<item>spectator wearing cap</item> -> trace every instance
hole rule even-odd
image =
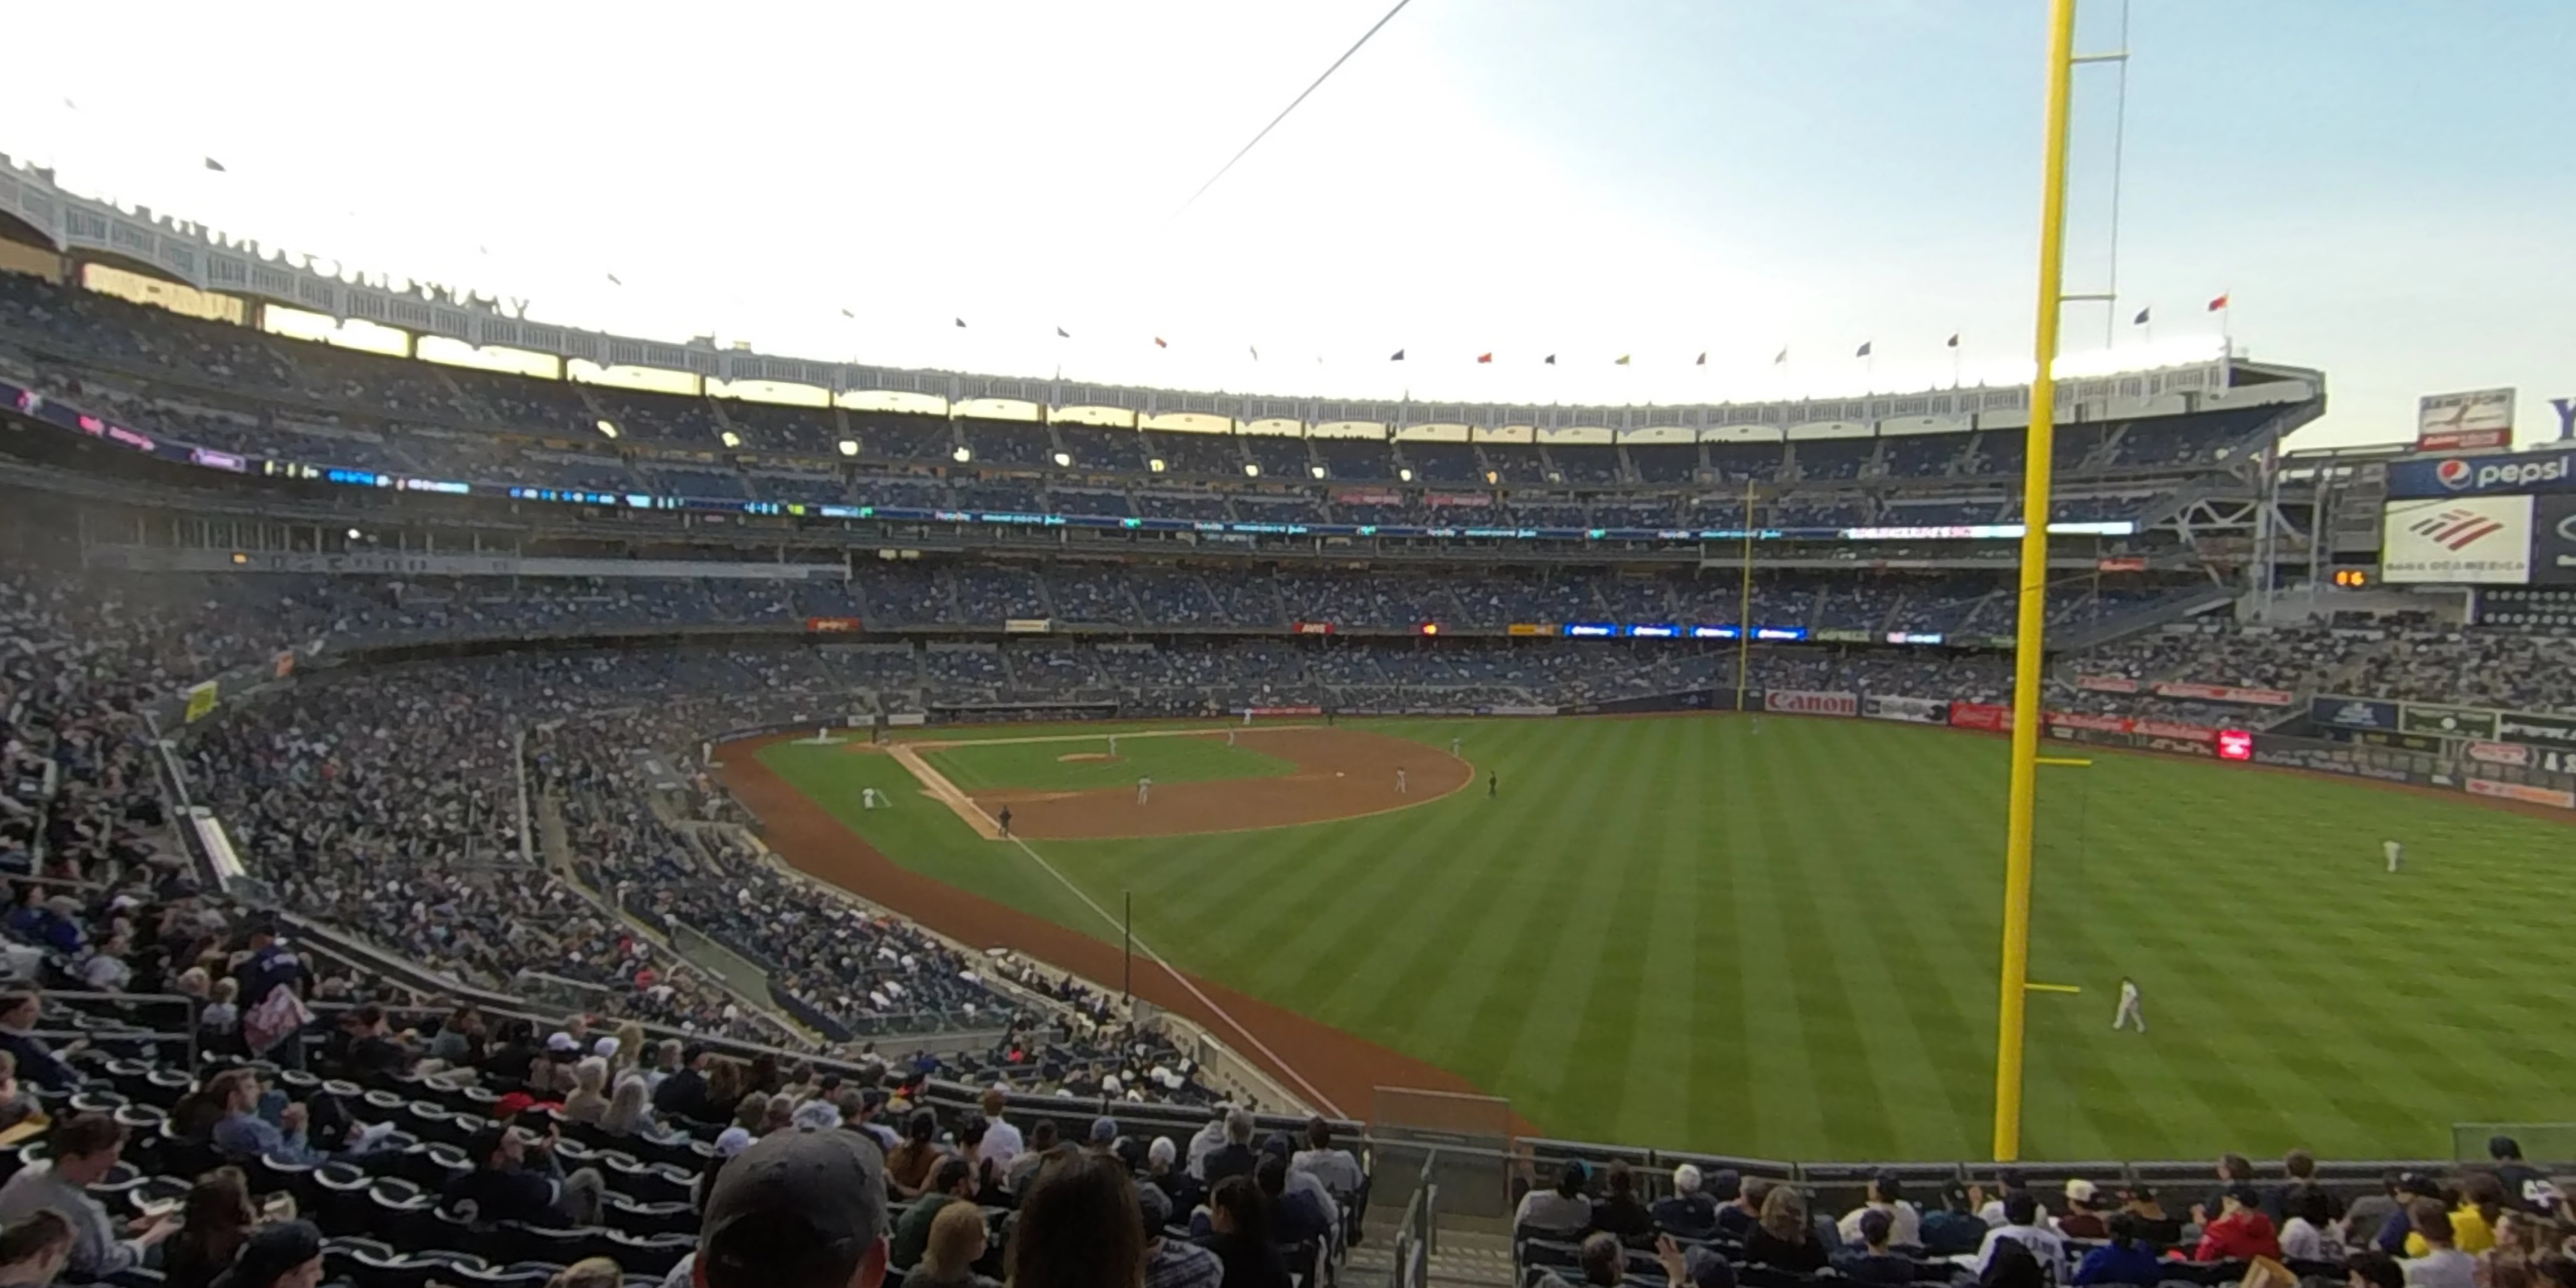
[[[1303,1130],[1303,1148],[1296,1151],[1290,1160],[1293,1170],[1313,1176],[1332,1194],[1343,1197],[1356,1196],[1365,1187],[1365,1178],[1356,1160],[1349,1151],[1335,1147],[1329,1123],[1320,1116],[1310,1116]]]
[[[2373,1247],[2393,1257],[2406,1253],[2410,1236],[2414,1232],[2413,1211],[2417,1201],[2428,1200],[2447,1209],[2448,1196],[2437,1178],[2423,1173],[2406,1173],[2399,1178],[2396,1189],[2397,1210],[2381,1227],[2373,1239]]]
[[[2425,1250],[2421,1255],[2411,1256],[2401,1263],[2407,1288],[2474,1288],[2476,1259],[2455,1246],[2451,1215],[2437,1199],[2419,1198],[2410,1203],[2408,1213],[2413,1235],[2421,1240]]]
[[[789,1130],[761,1140],[730,1160],[708,1191],[698,1247],[690,1263],[693,1288],[881,1288],[888,1272],[888,1205],[880,1154],[865,1137],[845,1131]]]
[[[2146,1285],[2160,1283],[2164,1276],[2154,1249],[2140,1238],[2139,1221],[2129,1213],[2117,1212],[2107,1220],[2108,1242],[2087,1252],[2077,1267],[2071,1283],[2082,1288],[2102,1284],[2127,1284]]]
[[[180,1221],[175,1213],[156,1222],[137,1235],[122,1238],[125,1229],[86,1188],[103,1180],[121,1160],[125,1129],[107,1114],[81,1112],[56,1123],[48,1139],[50,1157],[25,1164],[0,1187],[0,1223],[15,1223],[49,1208],[67,1218],[76,1233],[64,1272],[78,1281],[102,1281],[143,1263],[152,1248],[176,1232]]]
[[[1928,1254],[1935,1256],[1954,1256],[1974,1253],[1982,1244],[1989,1226],[1974,1213],[1969,1189],[1955,1183],[1943,1187],[1941,1206],[1921,1216],[1919,1242]]]
[[[894,1229],[891,1247],[891,1264],[898,1269],[911,1269],[921,1258],[930,1236],[931,1223],[945,1207],[961,1202],[973,1208],[976,1189],[974,1163],[962,1157],[949,1157],[940,1161],[931,1176],[928,1190],[907,1210]]]
[[[1250,1111],[1239,1107],[1227,1110],[1224,1119],[1225,1143],[1202,1158],[1197,1172],[1211,1188],[1228,1176],[1250,1176],[1258,1162],[1258,1157],[1251,1145],[1256,1123]]]
[[[996,1281],[972,1269],[988,1248],[988,1232],[983,1212],[971,1203],[952,1203],[937,1207],[935,1216],[927,1223],[920,1259],[902,1281],[903,1288],[1000,1288]],[[973,1167],[964,1160],[949,1160],[942,1169],[953,1163]]]
[[[1174,1209],[1171,1201],[1160,1186],[1147,1181],[1137,1187],[1146,1258],[1143,1288],[1219,1288],[1224,1270],[1213,1253],[1191,1241],[1170,1237],[1167,1233]]]
[[[2251,1163],[2243,1155],[2228,1153],[2220,1156],[2215,1165],[2217,1184],[2192,1210],[2192,1224],[2204,1227],[2222,1214],[2227,1194],[2238,1186],[2251,1186],[2255,1179]]]
[[[1613,1160],[1605,1170],[1604,1193],[1592,1206],[1590,1229],[1623,1238],[1641,1238],[1654,1232],[1654,1217],[1636,1195],[1633,1175],[1625,1160]]]
[[[488,1225],[512,1221],[531,1226],[557,1228],[570,1224],[594,1224],[598,1219],[605,1185],[597,1169],[584,1168],[566,1175],[553,1149],[558,1136],[551,1128],[542,1144],[530,1149],[521,1131],[495,1123],[477,1131],[467,1145],[474,1169],[448,1184],[442,1198],[450,1207],[472,1202],[477,1224]]]
[[[1514,1229],[1571,1238],[1589,1228],[1592,1220],[1592,1203],[1583,1190],[1588,1179],[1588,1167],[1578,1159],[1565,1163],[1553,1189],[1532,1188],[1515,1210]]]
[[[1876,1207],[1864,1207],[1855,1213],[1856,1240],[1831,1254],[1830,1266],[1845,1278],[1859,1283],[1897,1285],[1912,1283],[1916,1266],[1911,1258],[1892,1252],[1891,1243],[1895,1223],[1889,1211]]]
[[[1103,1116],[1094,1119],[1090,1127],[1088,1145],[1090,1152],[1105,1154],[1114,1152],[1119,1137],[1118,1126],[1114,1119]]]
[[[2486,1147],[2496,1175],[2503,1186],[2507,1204],[2522,1211],[2542,1215],[2554,1214],[2562,1199],[2560,1192],[2546,1175],[2526,1163],[2517,1140],[2507,1134],[2490,1137]]]
[[[1904,1195],[1900,1178],[1891,1172],[1881,1171],[1870,1179],[1864,1203],[1842,1217],[1837,1226],[1837,1233],[1844,1244],[1858,1243],[1862,1240],[1861,1219],[1867,1212],[1876,1211],[1886,1214],[1890,1222],[1890,1241],[1894,1246],[1921,1247],[1921,1213]]]
[[[2080,1178],[2069,1178],[2064,1187],[2064,1211],[2056,1220],[2055,1225],[2061,1235],[2070,1239],[2096,1240],[2107,1236],[2107,1225],[2097,1209],[2099,1195],[2097,1187],[2091,1181]]]
[[[1142,1283],[1147,1265],[1142,1211],[1136,1186],[1114,1158],[1068,1149],[1048,1158],[1024,1193],[1006,1252],[1006,1280],[1014,1288],[1135,1288]],[[1235,1288],[1245,1288],[1229,1270],[1224,1281]]]
[[[73,1250],[76,1235],[72,1222],[59,1211],[40,1210],[0,1228],[0,1286],[7,1288],[45,1288],[62,1273]]]
[[[269,1225],[252,1234],[236,1255],[231,1266],[214,1280],[214,1288],[318,1288],[324,1271],[323,1235],[312,1223],[298,1220]]]
[[[1235,1174],[1216,1183],[1210,1195],[1209,1233],[1200,1239],[1201,1244],[1216,1256],[1223,1269],[1222,1283],[1228,1288],[1290,1288],[1291,1280],[1269,1224],[1269,1214],[1253,1179]],[[1013,1277],[1013,1288],[1021,1288],[1016,1273]]]
[[[977,1150],[978,1158],[1004,1170],[1026,1147],[1022,1133],[1004,1117],[1007,1100],[1006,1089],[998,1083],[982,1091],[979,1108],[985,1124],[982,1140]]]
[[[1975,1268],[1982,1277],[1994,1261],[1999,1243],[2012,1242],[2025,1249],[2038,1265],[2046,1268],[2045,1277],[2054,1283],[2067,1261],[2063,1240],[2045,1224],[2037,1199],[2027,1188],[2008,1191],[2004,1199],[2004,1222],[1989,1229],[1976,1254]]]
[[[1692,1240],[1707,1240],[1717,1234],[1717,1205],[1703,1190],[1705,1177],[1694,1164],[1683,1163],[1675,1168],[1672,1176],[1674,1193],[1651,1204],[1650,1214],[1657,1228],[1670,1234]]]
[[[2283,1252],[2276,1228],[2260,1208],[2260,1197],[2250,1184],[2239,1184],[2223,1192],[2221,1213],[2206,1224],[2192,1259],[2203,1262],[2252,1259],[2256,1257],[2279,1258]]]

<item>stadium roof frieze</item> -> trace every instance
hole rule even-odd
[[[523,302],[346,268],[233,238],[142,208],[130,211],[58,187],[51,173],[0,155],[0,211],[24,220],[64,253],[101,255],[140,265],[201,290],[275,302],[345,320],[357,319],[473,345],[508,347],[609,366],[654,367],[727,382],[758,380],[806,385],[842,393],[899,393],[938,397],[951,406],[978,399],[1008,400],[1049,408],[1107,408],[1148,416],[1186,413],[1222,417],[1239,424],[1267,420],[1478,429],[1685,431],[1721,438],[1804,425],[1946,420],[2029,409],[2028,386],[1983,386],[1859,396],[1710,404],[1555,405],[1342,399],[1197,391],[883,366],[762,354],[697,339],[678,344],[526,319]],[[2230,386],[2229,358],[2059,381],[2060,407],[2219,392]]]

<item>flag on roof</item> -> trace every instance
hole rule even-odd
[[[1855,351],[1855,358],[1865,358],[1871,356],[1873,349],[1873,343],[1865,340]]]
[[[954,318],[954,327],[961,329],[966,328],[967,324],[963,321],[962,317]]]
[[[1774,362],[1774,366],[1786,364],[1785,363],[1789,355],[1789,350],[1785,347],[1775,355]]]
[[[1476,360],[1480,364],[1490,364],[1493,360],[1493,353],[1489,351],[1479,355]]]
[[[2151,308],[2141,308],[2133,318],[2133,325],[2143,326],[2148,324],[2151,319]]]
[[[1707,361],[1707,351],[1702,351],[1695,360],[1694,365],[1701,366],[1705,366]]]
[[[1155,336],[1153,342],[1157,348],[1168,348],[1168,343],[1163,337]]]
[[[1953,349],[1957,349],[1960,344],[1960,333],[1953,332],[1949,337],[1946,343],[1946,347]]]
[[[1259,356],[1257,346],[1248,346],[1249,351],[1252,359],[1258,362]]]
[[[1058,338],[1070,338],[1068,332],[1060,326],[1057,326],[1054,331]]]
[[[2207,311],[2219,311],[2226,310],[2230,305],[2230,298],[2228,294],[2223,293],[2210,300],[2207,306]]]
[[[1614,365],[1631,365],[1631,355],[1627,354],[1623,354],[1616,359]]]
[[[205,157],[202,164],[206,170],[219,173],[228,173],[227,167],[217,160],[211,157]]]
[[[1401,361],[1405,360],[1406,356],[1405,350],[1399,349],[1391,354],[1389,361]]]
[[[1556,354],[1550,354],[1545,357],[1543,361],[1544,365],[1556,365],[1558,360]]]
[[[615,285],[622,286],[622,280],[616,275],[612,273],[606,275],[608,281]]]
[[[846,308],[840,309],[840,315],[846,319],[855,319],[854,311]]]

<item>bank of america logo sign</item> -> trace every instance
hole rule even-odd
[[[2409,530],[2454,552],[2459,552],[2504,528],[2504,524],[2481,513],[2463,508],[2451,508],[2418,520],[2409,525]]]

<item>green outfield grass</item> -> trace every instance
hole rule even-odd
[[[1502,776],[1501,798],[1470,792],[1368,819],[1208,838],[1038,843],[1038,850],[1107,906],[1132,889],[1138,935],[1181,966],[1467,1075],[1551,1135],[1803,1159],[1976,1158],[1989,1146],[2006,744],[1946,730],[1852,721],[1687,716],[1650,719],[1377,722],[1363,726],[1463,753]],[[2146,756],[2095,753],[2091,769],[2044,769],[2031,977],[2084,990],[2031,997],[2025,1154],[2045,1158],[2198,1158],[2224,1149],[2386,1158],[2446,1155],[2453,1120],[2574,1120],[2576,937],[2566,933],[2576,833],[2550,820],[2343,781]],[[1114,942],[1116,934],[1023,855],[975,837],[885,758],[778,744],[762,758],[903,865]],[[2113,995],[2124,972],[2141,983],[2151,1034],[2110,1032]],[[2408,871],[2386,875],[2378,847],[2391,836],[2407,844]],[[896,792],[897,809],[857,811],[863,782]]]
[[[1069,741],[1026,742],[982,740],[923,753],[923,758],[966,792],[1011,788],[1057,791],[1075,791],[1132,786],[1148,776],[1158,783],[1281,776],[1295,772],[1293,763],[1245,748],[1226,746],[1221,732],[1199,737],[1133,736],[1117,739],[1114,759],[1065,761],[1066,756],[1110,755],[1110,739],[1106,735]],[[1022,737],[1065,736],[1060,732],[1022,735]]]

